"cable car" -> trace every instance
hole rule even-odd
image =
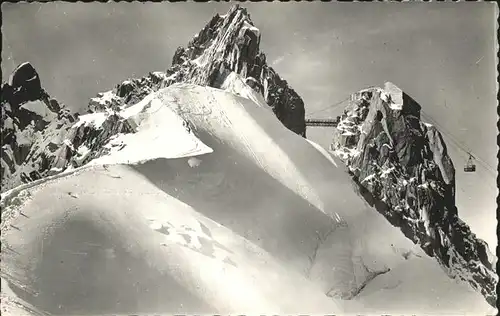
[[[464,172],[475,172],[476,170],[476,166],[473,162],[473,157],[469,152],[469,158],[464,168]]]

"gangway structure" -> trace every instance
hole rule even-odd
[[[315,126],[332,127],[336,127],[338,124],[338,120],[336,119],[317,119],[309,118],[305,120],[306,126]]]

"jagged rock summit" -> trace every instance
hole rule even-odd
[[[135,133],[134,126],[117,113],[142,100],[151,93],[175,83],[189,83],[219,88],[252,100],[264,107],[271,109],[282,123],[289,129],[305,137],[304,103],[294,90],[270,67],[266,63],[265,55],[259,50],[260,32],[253,24],[247,11],[236,4],[223,16],[215,15],[207,25],[190,41],[186,48],[179,47],[173,57],[172,66],[165,72],[152,72],[142,78],[125,80],[112,90],[99,94],[90,100],[87,112],[99,117],[100,124],[91,124],[83,118],[77,123],[77,113],[72,113],[65,107],[50,97],[42,87],[40,78],[31,63],[23,63],[13,73],[9,82],[2,85],[2,159],[1,174],[2,192],[21,184],[72,168],[78,167],[109,152],[106,145],[113,136],[119,133]]]
[[[109,106],[121,107],[133,104],[152,92],[175,83],[189,83],[223,89],[255,101],[260,104],[269,106],[281,122],[289,129],[305,137],[305,113],[303,100],[266,62],[266,56],[259,49],[261,35],[259,30],[254,26],[246,9],[234,4],[226,15],[221,16],[217,14],[211,20],[188,44],[186,48],[179,47],[174,54],[171,67],[165,72],[153,72],[144,78],[127,80],[118,85],[115,90],[101,94],[96,98],[92,99],[90,106],[91,111],[100,111]]]
[[[42,88],[38,74],[30,63],[25,62],[15,69],[7,82],[2,84],[1,99],[1,114],[2,118],[1,133],[1,178],[2,192],[23,182],[29,182],[48,175],[52,167],[57,166],[64,167],[67,156],[62,147],[65,134],[72,124],[76,122],[76,115],[54,99]]]
[[[252,23],[246,10],[236,5],[224,16],[216,15],[185,48],[178,48],[173,57],[172,66],[165,72],[152,72],[142,78],[123,81],[112,90],[100,94],[90,100],[87,113],[79,117],[50,97],[43,89],[38,75],[31,64],[25,63],[17,68],[7,83],[2,85],[2,144],[1,177],[2,191],[59,172],[84,165],[122,146],[111,141],[116,135],[136,133],[136,124],[122,113],[160,89],[176,83],[194,84],[222,89],[249,99],[262,107],[270,108],[286,128],[305,137],[304,105],[302,100],[274,70],[267,65],[265,55],[259,50],[260,32]],[[389,83],[383,88],[369,88],[354,94],[336,129],[333,146],[336,154],[344,160],[357,183],[361,194],[394,225],[400,227],[405,235],[437,260],[450,276],[463,279],[484,295],[489,303],[494,305],[496,301],[495,288],[497,277],[492,263],[494,259],[484,242],[476,238],[467,225],[459,219],[454,202],[455,178],[453,165],[446,151],[446,145],[437,129],[420,121],[420,106],[396,86]],[[189,130],[189,122],[184,123]]]
[[[266,62],[266,57],[259,49],[261,35],[259,30],[254,26],[246,10],[235,4],[225,16],[216,15],[202,31],[191,41],[186,49],[178,48],[173,59],[173,67],[166,73],[176,76],[177,80],[203,85],[227,89],[234,85],[234,78],[230,75],[235,72],[243,79],[245,84],[249,86],[256,92],[264,97],[266,103],[271,107],[278,118],[286,127],[298,134],[305,136],[304,103],[298,95]]]
[[[421,106],[393,83],[387,82],[384,88],[369,88],[353,94],[334,131],[332,149],[345,163],[366,200],[388,219],[394,225],[400,228],[407,237],[420,246],[430,256],[434,257],[451,277],[463,279],[483,295],[493,307],[496,303],[496,293],[495,289],[498,278],[495,271],[495,258],[490,252],[486,243],[474,235],[470,229],[459,217],[455,202],[455,170],[440,132],[433,126],[422,121],[420,117]]]

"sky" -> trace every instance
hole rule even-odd
[[[261,50],[266,53],[268,61],[303,99],[306,107],[306,114],[318,118],[326,118],[339,115],[343,108],[320,111],[366,86],[383,86],[385,81],[392,81],[422,105],[424,111],[444,132],[450,154],[457,170],[457,202],[459,213],[478,235],[490,243],[496,244],[496,224],[495,215],[497,190],[496,185],[497,154],[496,43],[496,3],[345,3],[273,2],[269,3],[245,3],[253,21],[262,33]],[[139,77],[151,71],[167,70],[176,47],[185,45],[217,13],[224,14],[232,3],[114,3],[73,3],[53,2],[49,3],[2,3],[2,74],[8,74],[21,62],[30,61],[40,74],[42,85],[52,96],[76,110],[84,111],[90,98],[128,78]],[[309,128],[307,137],[327,148],[332,132],[327,128]],[[460,147],[472,152],[481,162],[475,174],[462,173],[467,155]]]

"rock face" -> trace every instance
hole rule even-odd
[[[152,72],[142,78],[123,81],[112,90],[99,94],[89,102],[87,113],[78,119],[78,114],[70,112],[66,107],[50,97],[41,86],[40,78],[32,65],[28,63],[21,64],[13,73],[8,82],[2,85],[2,147],[1,176],[2,192],[21,184],[72,168],[83,165],[107,152],[106,144],[116,133],[134,133],[134,126],[116,113],[137,103],[151,93],[175,83],[190,83],[223,89],[254,100],[258,103],[270,107],[280,121],[290,130],[305,137],[304,103],[294,90],[266,63],[265,55],[259,51],[260,33],[251,21],[247,10],[235,4],[225,16],[216,15],[189,43],[187,48],[178,48],[173,57],[172,66],[165,72]]]
[[[109,142],[116,134],[135,133],[135,124],[116,113],[141,101],[151,93],[175,83],[191,83],[219,88],[254,99],[259,104],[270,107],[280,121],[290,130],[305,137],[304,103],[295,91],[267,64],[265,55],[259,51],[260,32],[252,23],[246,10],[236,5],[224,16],[216,15],[185,48],[178,48],[174,55],[171,68],[164,72],[152,72],[142,78],[126,80],[112,90],[99,94],[89,102],[87,114],[79,116],[51,98],[41,85],[40,78],[31,64],[23,63],[15,70],[7,83],[2,84],[1,99],[1,190],[5,191],[18,185],[85,164],[109,151]],[[473,288],[481,292],[493,306],[496,300],[495,289],[497,277],[492,264],[493,257],[485,243],[474,235],[466,224],[459,219],[454,200],[455,181],[454,168],[441,135],[436,128],[420,121],[420,106],[393,84],[387,83],[384,89],[370,88],[354,94],[336,129],[332,146],[336,153],[347,165],[363,196],[394,225],[400,227],[404,234],[437,260],[450,275],[468,281]]]
[[[495,307],[496,300],[496,284],[498,280],[493,262],[494,258],[485,242],[475,236],[467,225],[459,218],[455,202],[455,170],[440,132],[435,127],[420,120],[420,105],[392,83],[387,82],[384,88],[371,88],[354,93],[334,132],[331,150],[344,161],[358,186],[360,194],[395,226],[400,227],[404,234],[415,243],[420,245],[427,254],[435,258],[451,277],[461,279],[467,282],[476,290],[482,293],[488,302]]]
[[[188,43],[187,48],[179,47],[173,56],[172,65],[166,72],[154,72],[140,79],[127,80],[118,85],[115,90],[100,95],[92,100],[90,106],[90,111],[100,111],[109,106],[128,106],[137,102],[149,93],[170,85],[174,83],[189,83],[223,89],[227,89],[232,85],[227,81],[234,81],[236,76],[245,87],[262,97],[265,103],[270,107],[281,122],[290,130],[305,137],[306,128],[305,123],[305,112],[303,100],[266,62],[266,57],[259,49],[261,33],[253,24],[247,11],[238,5],[234,5],[225,16],[215,15],[207,25]]]
[[[215,15],[201,32],[195,36],[186,49],[179,47],[174,55],[172,68],[167,71],[167,75],[175,76],[175,82],[186,82],[220,88],[231,72],[234,72],[243,78],[245,83],[262,96],[281,122],[289,129],[298,134],[305,136],[306,125],[304,117],[305,113],[303,101],[298,95],[266,62],[266,57],[259,49],[261,35],[259,30],[254,26],[246,10],[235,4],[225,16]]]
[[[24,182],[32,181],[48,175],[55,159],[66,159],[65,150],[63,144],[64,135],[69,128],[76,120],[75,115],[48,95],[41,87],[39,76],[31,64],[23,63],[15,69],[8,82],[2,85],[1,98],[1,114],[2,118],[1,135],[1,183],[3,191]]]

